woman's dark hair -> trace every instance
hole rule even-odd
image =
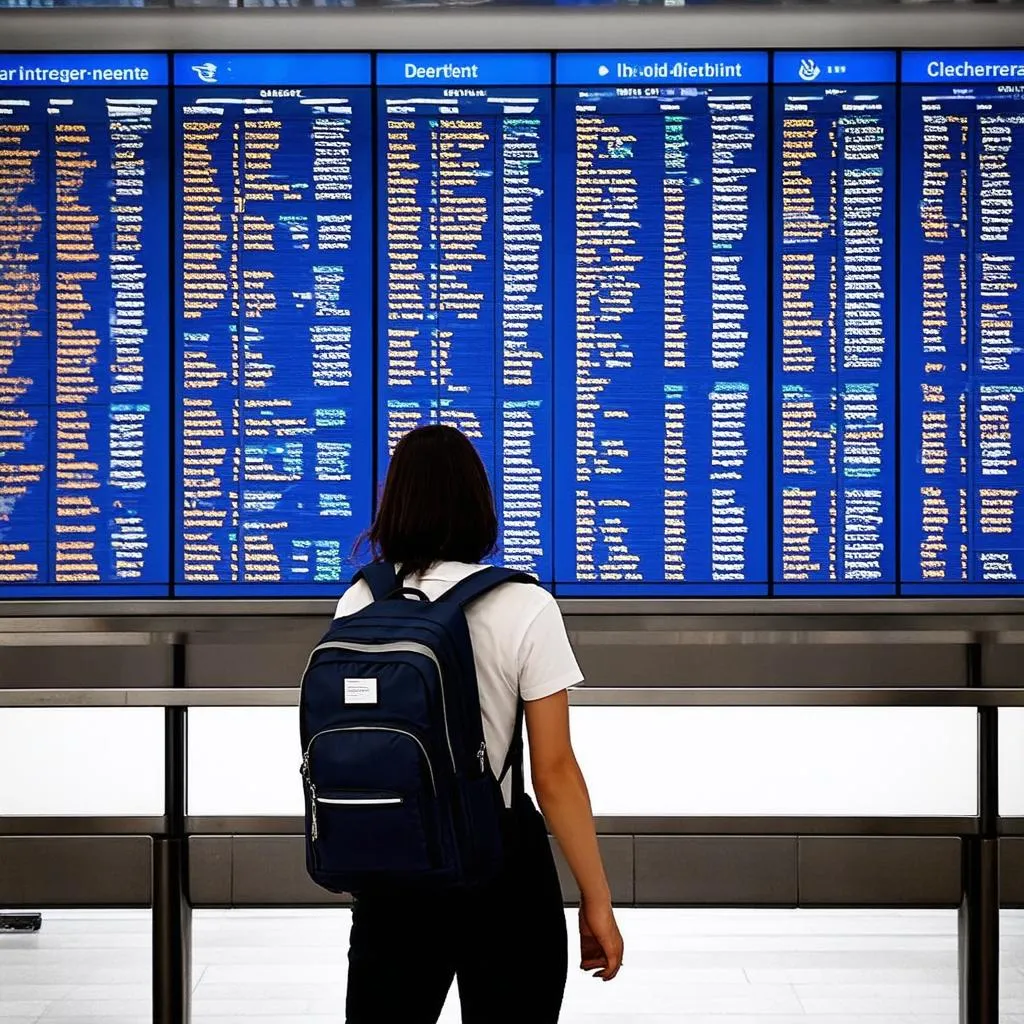
[[[437,561],[481,562],[496,551],[498,528],[493,495],[484,465],[471,442],[457,429],[440,424],[415,429],[399,440],[391,460],[375,520],[365,537],[376,560],[401,564],[403,575],[421,574]]]

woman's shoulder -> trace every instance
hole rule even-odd
[[[497,614],[519,622],[525,627],[543,613],[558,612],[557,602],[551,593],[538,583],[533,584],[519,583],[509,583],[499,587],[483,599]]]
[[[368,585],[361,579],[347,587],[341,596],[337,605],[334,617],[338,618],[356,613],[373,602],[373,598]]]

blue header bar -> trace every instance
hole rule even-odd
[[[774,57],[774,82],[782,84],[894,83],[897,79],[897,59],[895,51],[790,51],[776,53]]]
[[[1024,83],[1024,51],[1018,50],[998,51],[934,51],[904,52],[902,63],[902,81],[908,83],[937,83],[1010,82]]]
[[[564,53],[556,55],[556,82],[561,85],[716,84],[755,84],[768,82],[768,54],[763,52],[652,52]]]
[[[377,84],[387,86],[408,85],[412,86],[534,85],[551,85],[551,58],[545,53],[443,53],[439,54],[401,53],[396,54],[378,54],[377,59]]]
[[[43,54],[0,54],[0,86],[29,87],[111,87],[166,86],[169,80],[167,56],[154,54]]]
[[[176,85],[211,86],[354,86],[370,84],[370,55],[360,53],[298,53],[292,54],[270,53],[188,53],[174,55],[174,81]]]

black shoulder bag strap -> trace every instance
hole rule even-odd
[[[538,581],[532,576],[526,573],[501,567],[488,567],[471,574],[453,586],[436,600],[445,602],[454,601],[464,609],[472,602],[499,586],[511,582],[537,585]]]
[[[401,585],[394,566],[385,562],[375,562],[362,567],[353,577],[351,583],[355,583],[362,579],[367,584],[375,601],[385,600],[389,596]]]
[[[500,567],[489,567],[472,574],[453,586],[439,600],[457,602],[464,609],[473,601],[501,585],[512,582],[537,585],[537,580],[527,573]],[[525,794],[523,729],[524,719],[524,701],[518,697],[515,724],[512,740],[498,781],[501,785],[508,774],[512,772],[512,789],[513,807]]]
[[[513,737],[498,782],[500,787],[511,770],[512,776],[512,806],[514,807],[525,795],[524,758],[523,730],[524,722],[524,702],[521,696],[517,700],[516,716]]]

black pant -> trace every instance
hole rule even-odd
[[[436,1024],[454,977],[458,979],[463,1024],[557,1024],[567,975],[567,939],[560,887],[543,820],[528,798],[520,798],[514,811],[507,812],[506,867],[498,881],[477,890],[439,894],[364,893],[355,900],[349,958],[346,1024]]]

